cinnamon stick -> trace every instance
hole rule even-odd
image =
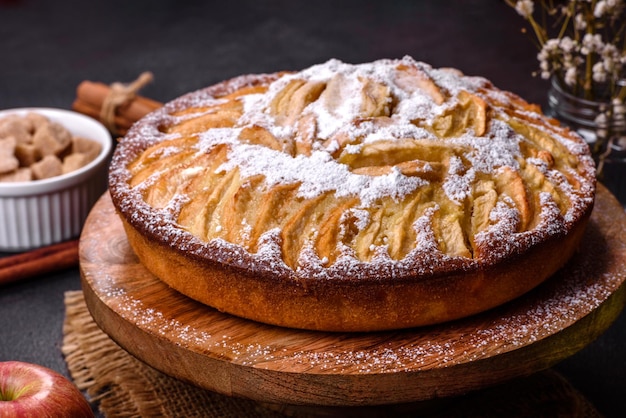
[[[90,104],[99,109],[100,109],[111,91],[111,87],[103,83],[89,81],[87,80],[80,83],[77,89],[77,97],[83,101]],[[127,119],[135,121],[141,118],[152,111],[161,107],[163,103],[137,95],[134,99],[123,105],[118,108],[118,114],[122,115]]]
[[[72,240],[40,248],[30,251],[2,258],[0,258],[0,285],[6,284],[48,273],[54,272],[69,268],[78,265],[78,240]]]
[[[100,109],[89,103],[85,102],[78,97],[72,104],[72,109],[78,112],[86,115],[91,117],[95,119],[100,119]],[[116,115],[114,121],[117,127],[118,133],[123,136],[136,120],[129,119],[123,115]]]
[[[112,88],[104,83],[85,80],[78,85],[76,93],[76,98],[72,106],[73,110],[87,115],[101,121],[101,111],[104,104],[111,94]],[[125,134],[132,124],[151,112],[161,107],[163,103],[136,94],[132,99],[121,105],[115,110],[114,123],[118,134]]]

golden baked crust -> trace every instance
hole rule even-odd
[[[110,192],[136,254],[155,275],[182,293],[225,312],[276,325],[319,330],[362,331],[402,328],[430,324],[467,316],[499,305],[532,289],[560,268],[574,253],[592,209],[595,191],[595,169],[586,144],[575,134],[542,115],[538,108],[478,77],[467,77],[452,69],[436,69],[408,58],[354,65],[334,60],[294,73],[243,76],[176,99],[137,123],[117,147],[110,170]]]

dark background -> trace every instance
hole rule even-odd
[[[108,82],[133,80],[141,71],[150,70],[155,74],[155,82],[143,91],[145,95],[163,101],[239,74],[295,70],[333,58],[355,63],[408,55],[436,66],[454,66],[471,75],[484,75],[498,86],[521,94],[529,101],[540,102],[545,99],[546,82],[531,76],[536,67],[535,49],[529,37],[519,33],[524,21],[501,1],[370,1],[358,0],[274,1],[126,0],[95,1],[73,0],[0,0],[0,106],[11,107],[39,105],[65,107],[71,104],[77,84],[84,79]]]
[[[530,37],[520,33],[525,21],[500,1],[374,1],[370,0],[260,1],[225,0],[221,2],[205,1],[112,0],[108,1],[0,0],[0,109],[35,106],[70,108],[79,82],[86,79],[108,83],[133,81],[142,71],[150,70],[155,80],[141,91],[142,95],[161,101],[167,101],[185,93],[240,74],[296,70],[333,58],[353,63],[410,55],[437,67],[446,66],[455,67],[470,75],[483,75],[500,88],[513,91],[531,102],[545,105],[548,82],[531,76],[537,65],[535,48]],[[0,288],[0,360],[22,360],[41,364],[67,374],[65,363],[60,350],[64,312],[63,292],[80,288],[78,269],[71,269]],[[555,367],[606,416],[619,416],[626,396],[626,315],[622,314],[616,323],[592,345]]]

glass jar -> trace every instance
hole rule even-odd
[[[588,100],[571,94],[563,89],[561,85],[557,79],[553,76],[548,94],[549,115],[559,120],[564,124],[577,131],[590,145],[596,143],[598,126],[596,123],[596,119],[599,114],[605,112],[611,108],[610,100],[602,101]],[[612,134],[625,134],[625,127],[621,121],[609,120],[609,129]],[[626,80],[620,80],[620,82],[626,82]]]

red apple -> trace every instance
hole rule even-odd
[[[39,365],[16,361],[0,362],[0,418],[19,417],[23,418],[30,417],[44,418],[61,417],[94,417],[91,407],[75,385],[59,373]]]

